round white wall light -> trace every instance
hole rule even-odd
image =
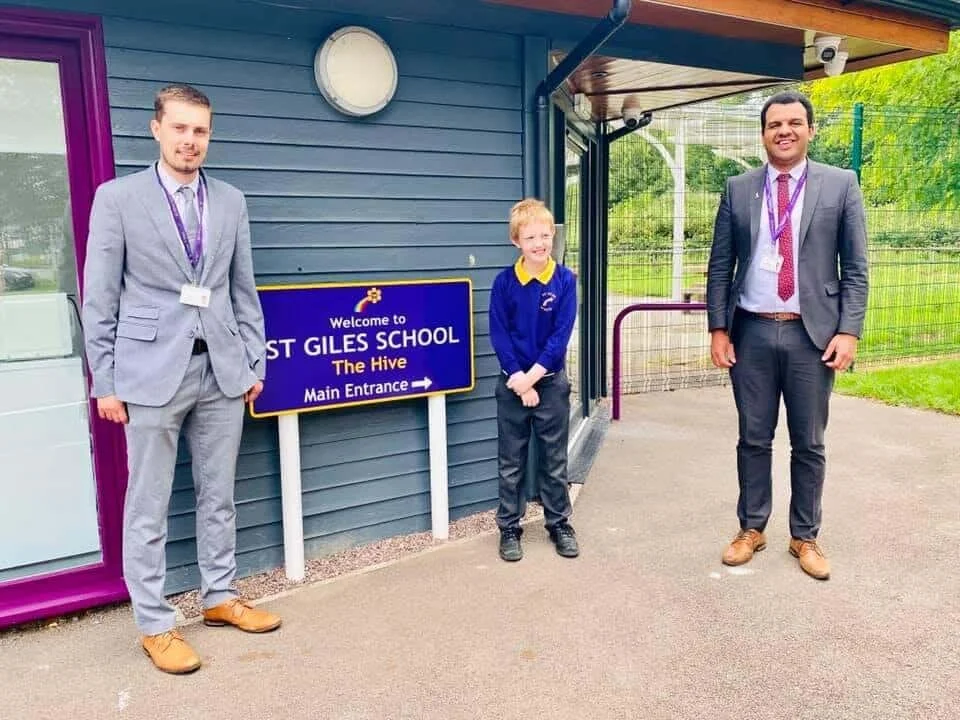
[[[398,79],[397,65],[392,51],[383,39],[373,31],[359,26],[346,26],[334,32],[315,53],[314,67],[316,82],[324,98],[339,111],[352,116],[366,116],[378,112],[388,104],[396,91]]]

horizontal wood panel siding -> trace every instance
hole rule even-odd
[[[521,40],[511,35],[360,17],[361,21],[385,36],[396,52],[400,76],[397,94],[390,107],[371,119],[349,119],[332,110],[314,87],[313,52],[328,31],[359,19],[314,12],[302,38],[180,25],[180,18],[131,19],[121,10],[104,18],[115,154],[118,174],[132,173],[155,160],[157,149],[148,129],[155,89],[172,81],[190,82],[208,93],[214,105],[213,138],[207,164],[210,173],[241,188],[248,197],[257,279],[262,284],[468,276],[474,281],[477,388],[470,394],[448,398],[451,515],[455,517],[493,506],[496,496],[496,412],[493,389],[498,367],[489,344],[486,312],[493,276],[515,256],[507,238],[506,214],[522,193]],[[398,533],[428,530],[430,509],[426,403],[422,400],[301,415],[305,527],[308,558]],[[261,571],[283,563],[276,421],[247,421],[237,474],[238,562],[241,575]],[[194,493],[186,453],[182,451],[171,498],[168,551],[168,591],[196,587]]]

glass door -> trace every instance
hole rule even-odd
[[[0,11],[0,498],[0,625],[121,598],[119,523],[123,492],[122,439],[118,430],[93,419],[79,318],[80,272],[92,191],[107,165],[95,153],[104,134],[89,112],[96,100],[83,46],[93,38],[89,31],[77,32],[75,17],[71,32],[44,37],[33,13],[28,34],[15,11]]]
[[[566,369],[571,386],[570,406],[571,410],[571,428],[583,417],[581,352],[583,319],[583,276],[581,264],[583,213],[583,148],[568,137],[566,144],[564,183],[563,236],[558,261],[566,265],[577,278],[577,318],[567,352]]]
[[[50,62],[0,58],[0,272],[0,440],[0,467],[7,468],[2,485],[5,502],[0,505],[0,582],[101,562],[101,555],[88,404],[77,311],[77,281],[58,64]]]

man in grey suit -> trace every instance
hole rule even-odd
[[[256,398],[263,389],[265,345],[263,319],[254,279],[246,202],[239,190],[200,171],[209,143],[212,115],[209,98],[191,86],[173,84],[157,93],[151,129],[160,149],[160,160],[143,171],[100,185],[92,209],[84,277],[83,314],[86,348],[100,418],[125,425],[129,475],[124,511],[123,558],[125,578],[144,650],[159,669],[173,673],[188,673],[200,667],[200,659],[175,628],[175,612],[164,596],[167,514],[181,429],[190,450],[197,501],[196,530],[204,620],[207,625],[231,625],[250,632],[265,632],[279,627],[281,618],[242,602],[231,587],[236,571],[234,485],[245,403]]]
[[[771,448],[783,395],[791,444],[790,550],[806,573],[817,579],[829,579],[830,565],[817,541],[821,520],[821,502],[825,472],[824,434],[835,372],[845,370],[854,359],[867,305],[867,273],[865,216],[862,196],[855,173],[807,160],[807,147],[814,134],[814,113],[810,101],[798,92],[782,92],[768,99],[761,112],[762,135],[769,163],[760,168],[729,179],[717,214],[707,280],[707,300],[712,362],[718,367],[729,368],[739,419],[737,458],[740,494],[737,509],[740,531],[722,555],[726,565],[742,565],[766,545],[764,532],[771,510]]]

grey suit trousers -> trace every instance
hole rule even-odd
[[[822,351],[816,347],[800,321],[779,321],[760,317],[738,310],[732,338],[737,359],[730,372],[739,420],[739,436],[737,455],[740,492],[737,510],[741,528],[764,530],[770,515],[772,502],[772,444],[778,420],[781,394],[785,404],[791,447],[791,494],[789,524],[792,537],[815,540],[820,529],[825,468],[824,436],[835,372],[821,361]]]
[[[162,407],[127,404],[129,422],[126,428],[129,476],[124,512],[123,553],[124,578],[132,601],[136,623],[143,634],[152,635],[173,629],[176,614],[164,595],[166,561],[167,517],[176,461],[178,440],[182,429],[191,454],[196,501],[197,558],[201,577],[201,600],[206,609],[236,597],[232,585],[236,570],[236,533],[234,495],[236,464],[242,431],[244,406],[242,398],[227,398],[217,385],[207,352],[191,357],[185,376],[171,401]]]

